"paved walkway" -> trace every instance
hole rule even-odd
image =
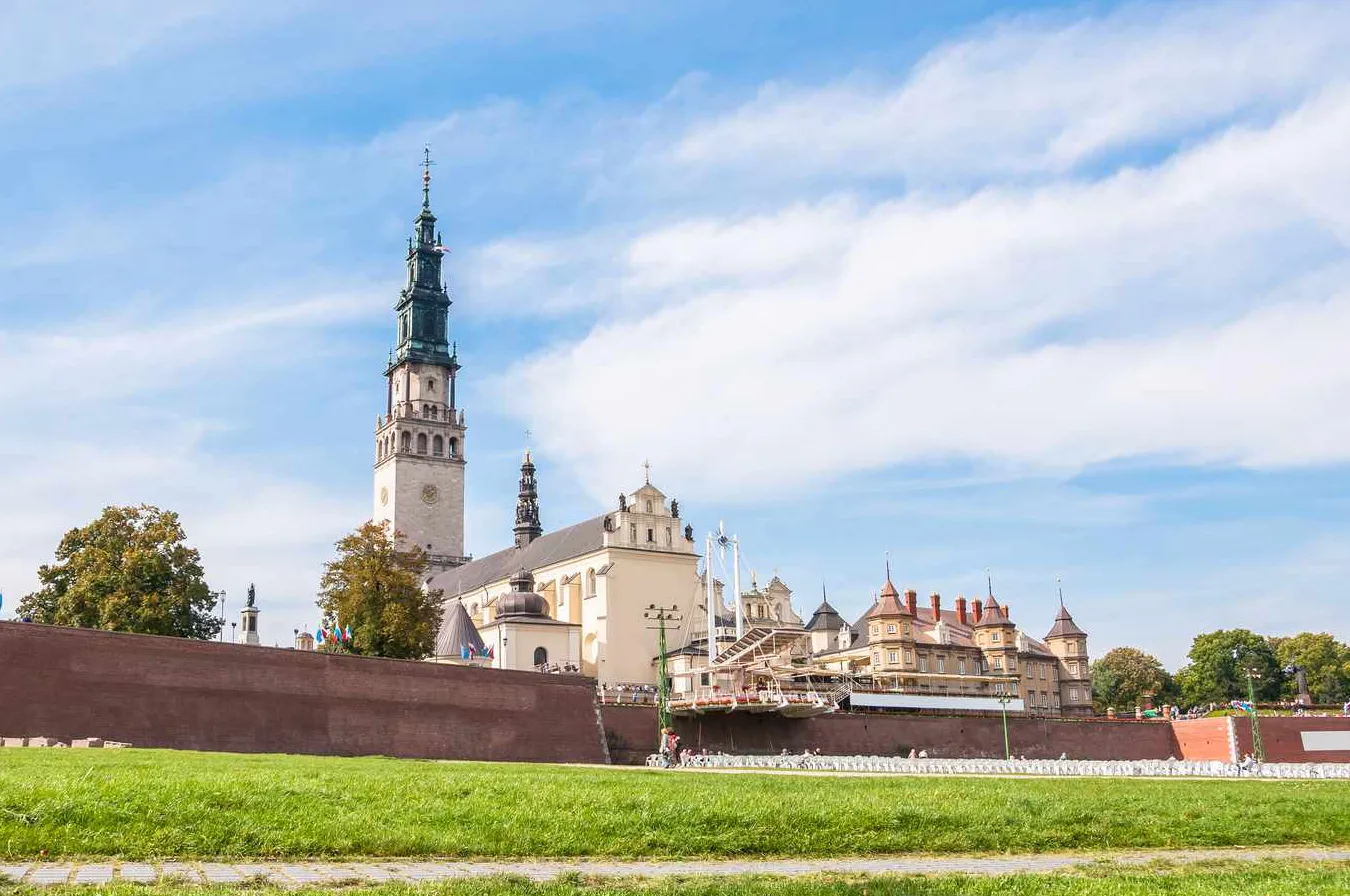
[[[287,886],[380,882],[419,883],[509,874],[545,881],[570,873],[598,876],[644,876],[649,877],[750,874],[795,876],[822,873],[871,874],[921,874],[962,873],[986,875],[1051,872],[1104,863],[1133,866],[1160,860],[1181,864],[1218,860],[1294,859],[1312,861],[1350,861],[1350,849],[1322,848],[1252,848],[1244,849],[1169,850],[985,857],[959,856],[858,858],[810,860],[692,861],[608,861],[604,860],[485,862],[371,860],[364,862],[135,863],[131,862],[0,864],[0,875],[32,885],[74,884],[105,884],[117,880],[145,883],[175,879],[194,884],[225,884],[262,881]]]

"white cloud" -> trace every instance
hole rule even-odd
[[[823,87],[770,84],[752,102],[691,130],[666,155],[667,160],[690,167],[735,167],[755,177],[797,173],[901,174],[914,177],[1004,173],[1062,172],[1117,149],[1183,137],[1239,114],[1258,115],[1299,102],[1347,75],[1345,61],[1350,55],[1350,6],[1321,2],[1136,3],[1097,18],[1057,22],[1043,15],[1015,19],[972,39],[942,46],[923,59],[904,83],[894,87],[863,75]]]
[[[585,339],[556,347],[512,371],[505,399],[543,434],[546,450],[574,465],[599,497],[637,457],[652,456],[669,476],[699,494],[762,496],[856,470],[954,456],[1030,469],[1072,470],[1121,457],[1160,455],[1186,463],[1227,463],[1262,467],[1350,461],[1350,424],[1326,413],[1350,399],[1350,368],[1339,345],[1350,324],[1350,295],[1340,279],[1350,225],[1350,90],[1327,93],[1269,126],[1224,132],[1153,167],[1033,186],[988,186],[967,199],[916,194],[863,207],[847,199],[741,219],[686,221],[635,237],[615,252],[628,291],[661,299],[650,313],[617,318],[607,313]]]

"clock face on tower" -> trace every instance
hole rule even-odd
[[[427,485],[422,488],[421,495],[422,500],[428,504],[435,504],[439,497],[438,489],[433,485]]]

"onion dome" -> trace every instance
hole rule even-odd
[[[549,618],[549,606],[546,599],[532,590],[534,582],[532,575],[523,568],[510,579],[512,591],[499,599],[497,603],[496,616],[500,619],[506,617],[538,617]]]

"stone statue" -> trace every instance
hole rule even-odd
[[[673,518],[679,518],[679,505],[677,499],[672,498],[671,503],[671,513]]]
[[[618,506],[620,511],[626,511],[627,507],[627,503],[625,494],[621,493],[618,500]]]
[[[684,533],[685,539],[692,542],[694,537],[693,529],[692,525],[685,525]]]
[[[247,593],[247,599],[246,606],[250,608],[255,607],[255,601],[256,595],[254,583],[250,583]]]

